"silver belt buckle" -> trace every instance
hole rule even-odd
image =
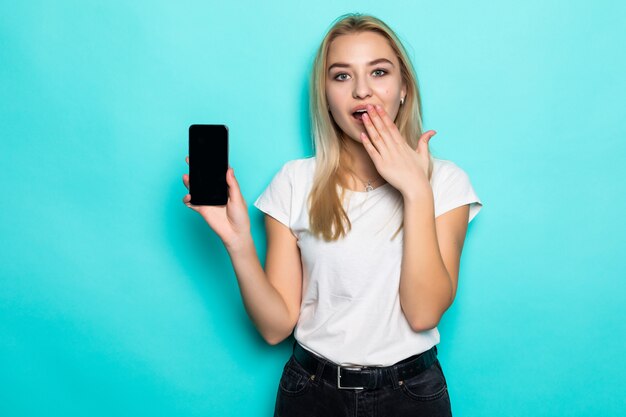
[[[346,366],[338,365],[337,368],[337,382],[338,388],[343,389],[364,389],[364,387],[354,387],[342,386],[341,383],[341,369],[343,368],[351,370],[361,370],[365,367],[363,366]]]

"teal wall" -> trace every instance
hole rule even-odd
[[[626,66],[626,6],[619,2],[489,2],[361,1],[271,2],[1,1],[0,10],[0,416],[271,416],[282,366],[290,354],[292,338],[277,346],[266,345],[247,317],[227,252],[202,218],[182,204],[188,127],[192,123],[226,123],[231,130],[230,160],[249,206],[256,246],[264,261],[265,239],[262,214],[251,205],[285,161],[311,155],[306,113],[307,77],[316,48],[329,24],[349,10],[371,13],[388,22],[404,40],[414,60],[423,94],[425,127],[439,132],[431,142],[433,155],[452,160],[467,171],[485,207],[471,224],[464,251],[457,299],[440,324],[440,359],[447,377],[454,416],[617,416],[626,414],[625,320],[625,246]]]

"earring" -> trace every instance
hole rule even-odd
[[[403,96],[400,101],[400,104],[403,105],[404,103],[405,98]]]

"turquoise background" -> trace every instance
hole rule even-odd
[[[182,205],[188,126],[193,123],[226,123],[230,129],[230,159],[249,207],[256,246],[264,263],[265,239],[262,213],[251,205],[285,161],[312,155],[307,118],[307,78],[315,50],[333,19],[349,11],[369,12],[389,23],[406,43],[416,67],[423,94],[425,127],[439,132],[430,144],[434,156],[454,161],[468,173],[485,207],[470,226],[463,254],[458,296],[440,324],[440,360],[447,377],[454,416],[617,416],[626,414],[625,347],[625,246],[626,66],[626,6],[619,2],[491,2],[359,1],[275,2],[3,1],[0,5],[0,373],[0,416],[271,416],[282,367],[291,353],[292,337],[277,346],[266,345],[245,313],[230,260],[221,242],[199,215]]]

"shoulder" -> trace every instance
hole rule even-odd
[[[467,174],[464,170],[451,160],[442,159],[433,157],[433,171],[431,179],[431,184],[434,185],[439,183],[444,182],[452,178],[458,177],[467,176]]]
[[[290,160],[284,163],[280,171],[291,176],[296,176],[309,175],[313,173],[315,168],[315,156],[311,157],[301,158]]]
[[[283,163],[277,171],[274,171],[273,177],[268,187],[273,190],[281,190],[281,192],[286,192],[291,189],[297,189],[303,184],[303,180],[306,181],[313,177],[314,171],[314,162],[313,158],[301,158],[297,159],[289,160]]]
[[[463,194],[474,193],[472,185],[469,176],[464,169],[452,161],[438,158],[433,158],[433,173],[430,181],[431,187],[435,193],[435,197],[446,198],[451,195],[458,194]]]
[[[311,157],[303,158],[293,159],[284,163],[283,168],[294,170],[303,169],[308,169],[315,168],[315,156],[309,156]]]
[[[433,158],[433,174],[431,180],[435,203],[435,217],[461,205],[470,204],[469,222],[473,219],[482,207],[482,203],[475,191],[468,175],[462,168],[452,161],[443,159]]]

